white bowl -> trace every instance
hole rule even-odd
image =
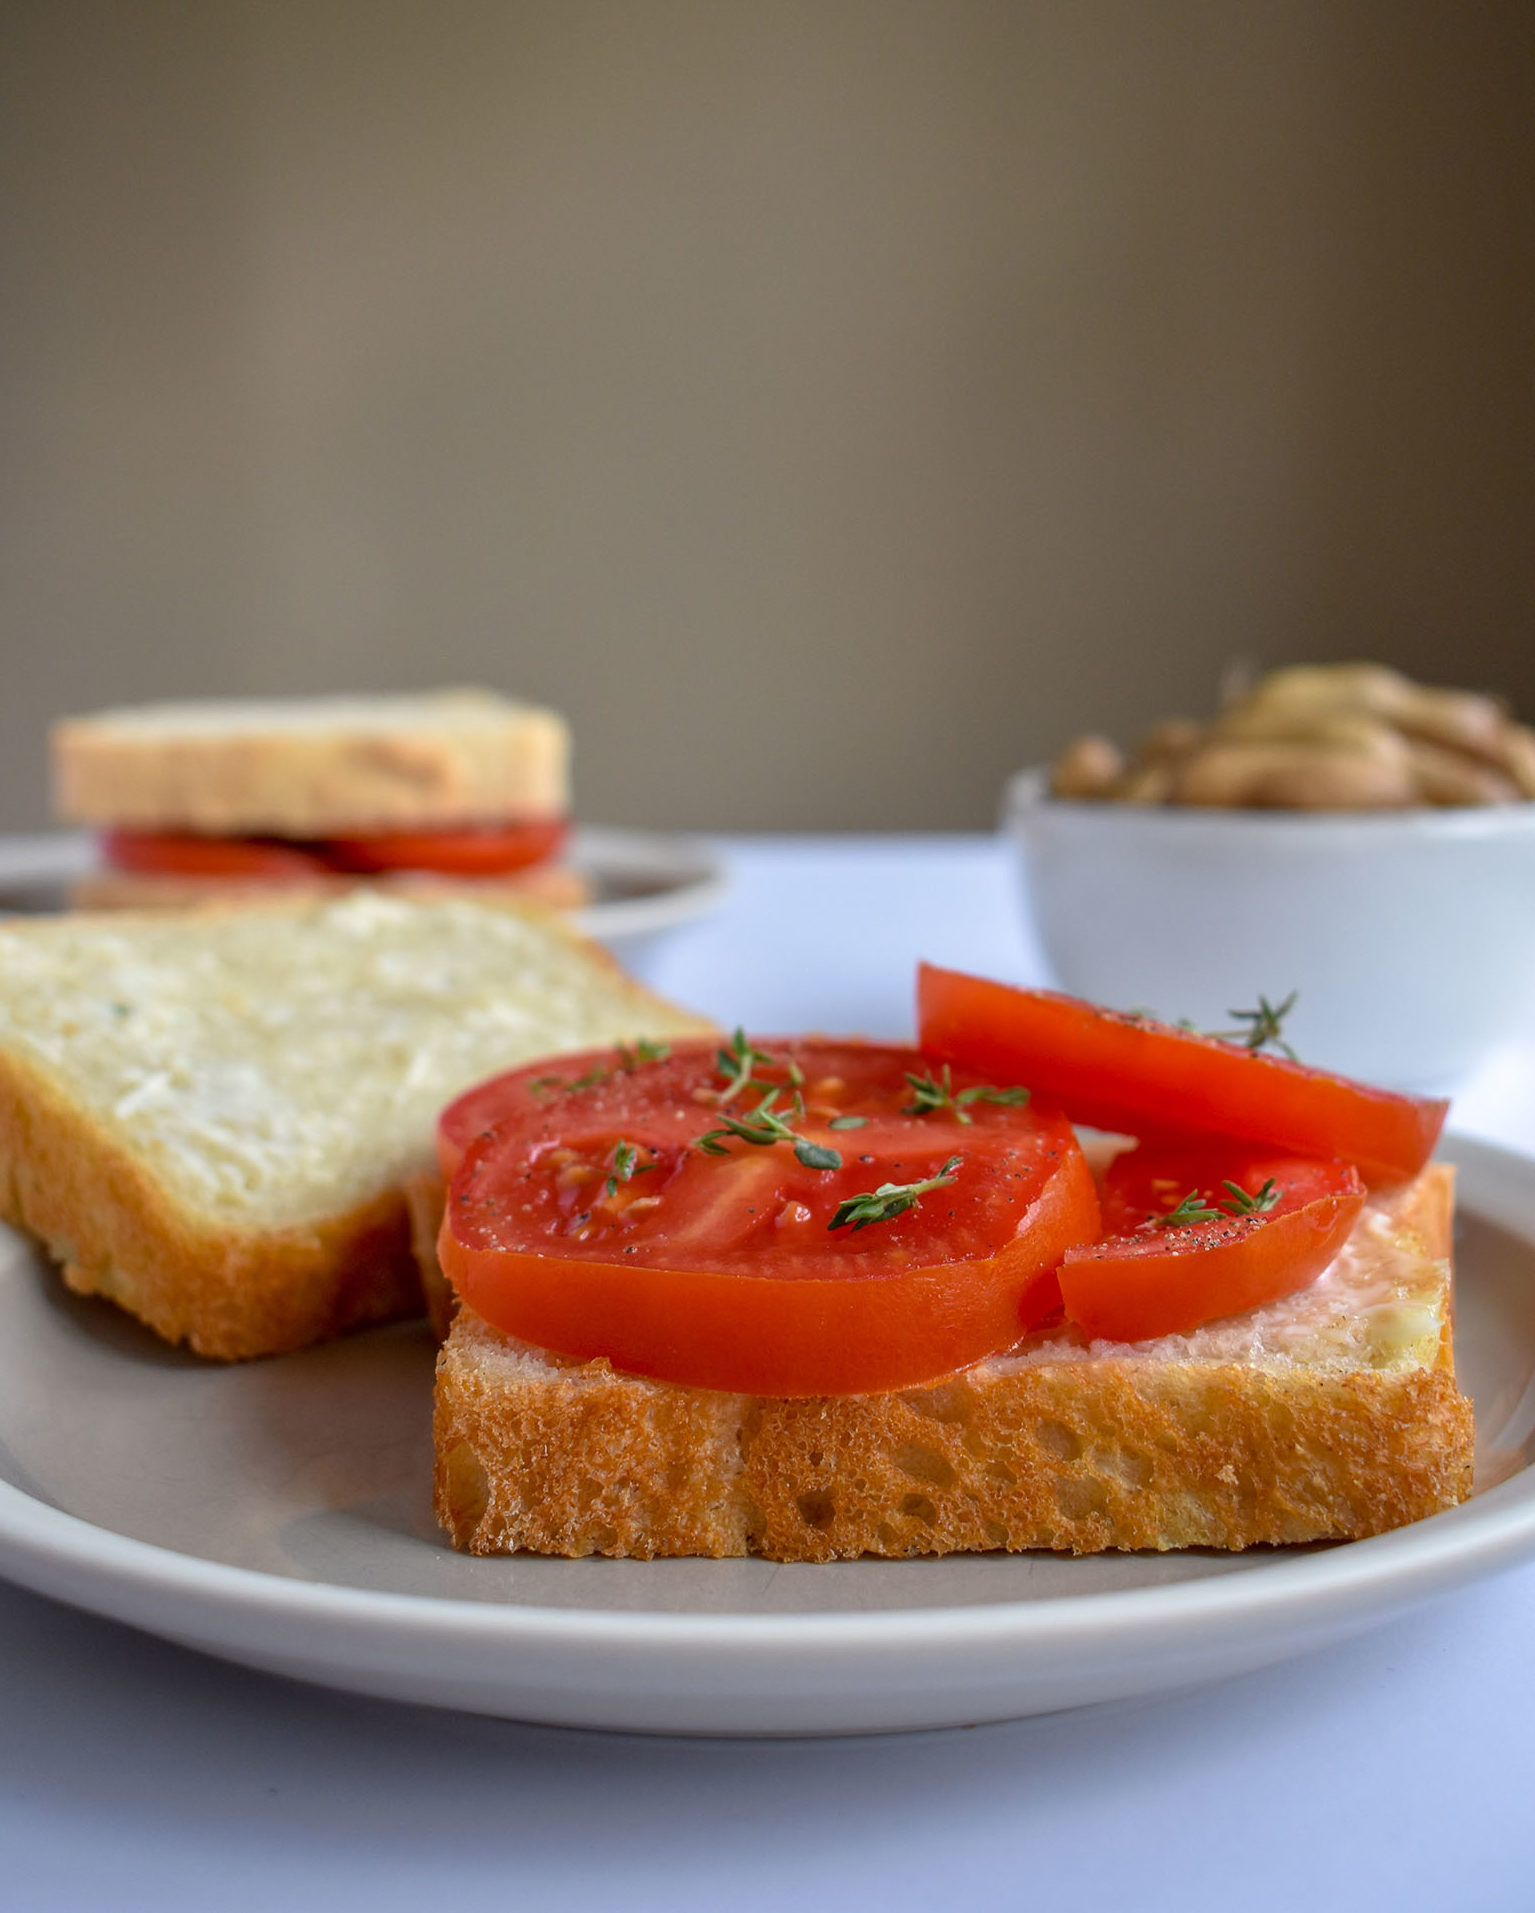
[[[1023,855],[1026,902],[1062,989],[1118,1008],[1145,1008],[1210,1029],[1233,1028],[1229,1012],[1299,992],[1285,1032],[1301,1059],[1391,1087],[1442,1090],[1460,1083],[1535,1006],[1535,803],[1468,809],[1346,814],[1158,808],[1053,799],[1043,769],[1022,772],[1008,785],[1001,824]]]

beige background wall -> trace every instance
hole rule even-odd
[[[1081,0],[1044,4],[678,3],[12,0],[0,11],[0,645],[0,829],[44,820],[42,726],[53,712],[148,696],[488,680],[563,705],[577,721],[582,808],[590,818],[759,828],[983,825],[1004,772],[1089,723],[1129,733],[1145,718],[1207,705],[1224,661],[1373,652],[1431,676],[1503,687],[1535,711],[1535,9],[1526,4]]]

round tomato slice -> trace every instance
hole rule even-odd
[[[1192,1330],[1205,1322],[1250,1310],[1310,1285],[1342,1248],[1360,1213],[1365,1189],[1351,1163],[1263,1155],[1230,1147],[1203,1151],[1144,1145],[1116,1159],[1105,1178],[1102,1202],[1104,1240],[1068,1251],[1058,1274],[1066,1314],[1095,1339],[1129,1343]]]
[[[324,846],[328,860],[337,868],[358,873],[380,873],[398,870],[426,871],[438,874],[487,877],[511,873],[547,859],[560,851],[569,833],[568,819],[551,818],[450,830],[385,833],[331,840]]]
[[[117,869],[143,874],[199,877],[276,878],[312,877],[327,868],[324,860],[303,846],[269,838],[219,837],[182,833],[113,830],[102,836],[102,856]]]
[[[530,1066],[460,1100],[443,1120],[442,1152],[453,1173],[439,1248],[443,1267],[467,1306],[510,1335],[576,1358],[604,1357],[626,1372],[704,1388],[777,1396],[851,1394],[918,1386],[1012,1345],[1059,1302],[1053,1273],[1067,1249],[1097,1235],[1097,1192],[1066,1118],[962,1071],[934,1079],[917,1051],[847,1042],[738,1040],[728,1048],[690,1043],[657,1060],[611,1050]]]
[[[1048,991],[1022,989],[923,964],[918,977],[919,1040],[923,1051],[968,1067],[1007,1074],[1060,1104],[1075,1122],[1133,1135],[1194,1134],[1235,1137],[1304,1155],[1353,1161],[1371,1183],[1398,1180],[1418,1175],[1429,1158],[1448,1111],[1448,1102],[1387,1092],[1279,1057]]]

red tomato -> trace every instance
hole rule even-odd
[[[405,869],[463,876],[497,876],[520,870],[556,854],[569,834],[568,820],[554,819],[460,830],[389,834],[333,840],[304,840],[121,830],[104,834],[103,855],[116,868],[142,873],[186,876],[295,878],[325,872],[372,874]]]
[[[1103,1189],[1104,1240],[1067,1251],[1058,1275],[1066,1314],[1095,1339],[1131,1342],[1190,1330],[1209,1320],[1244,1312],[1310,1285],[1342,1247],[1360,1214],[1364,1187],[1351,1163],[1261,1155],[1236,1147],[1197,1151],[1169,1146],[1140,1147],[1114,1160]],[[1192,1211],[1201,1218],[1179,1227],[1168,1218]],[[1250,1210],[1237,1191],[1255,1201]]]
[[[105,860],[117,869],[147,874],[197,877],[276,878],[312,877],[326,869],[325,861],[303,846],[267,838],[217,837],[183,833],[114,830],[103,834],[102,849]]]
[[[604,1088],[603,1107],[613,1095],[611,1079],[632,1075],[642,1068],[651,1073],[667,1062],[675,1068],[696,1068],[696,1056],[712,1057],[716,1047],[710,1039],[694,1039],[683,1043],[654,1045],[644,1042],[573,1054],[563,1054],[489,1078],[463,1093],[442,1111],[437,1122],[437,1158],[444,1183],[452,1181],[470,1144],[503,1125],[537,1127],[552,1113],[566,1107],[569,1094],[581,1095],[580,1107],[588,1109],[599,1106],[590,1092]],[[700,1122],[696,1104],[691,1115],[683,1111],[689,1135],[709,1125]]]
[[[1022,1082],[1061,1105],[1074,1121],[1137,1136],[1184,1133],[1237,1137],[1299,1154],[1352,1161],[1372,1183],[1410,1178],[1424,1168],[1443,1124],[1448,1102],[1391,1093],[1283,1059],[1133,1015],[1110,1011],[1055,992],[1020,989],[923,964],[918,979],[919,1042],[925,1053]]]
[[[946,1086],[952,1100],[920,1114],[908,1075],[925,1077],[929,1066],[915,1050],[795,1039],[763,1045],[749,1078],[725,1104],[727,1052],[691,1042],[660,1061],[612,1050],[538,1063],[470,1093],[444,1115],[439,1146],[453,1176],[439,1249],[444,1268],[467,1305],[510,1334],[581,1359],[605,1356],[621,1370],[689,1385],[778,1396],[847,1394],[918,1386],[1011,1345],[1058,1302],[1053,1272],[1066,1250],[1097,1235],[1097,1195],[1070,1126],[1057,1111],[988,1099],[983,1082],[962,1071]],[[762,1130],[783,1119],[794,1136],[755,1144],[728,1133],[731,1120]],[[879,1218],[856,1227],[846,1205],[867,1196]],[[905,1205],[880,1190],[915,1190]]]
[[[361,873],[412,870],[464,876],[496,876],[519,870],[553,856],[565,842],[570,827],[566,819],[552,818],[460,829],[386,833],[332,840],[324,847],[328,859],[336,868]]]

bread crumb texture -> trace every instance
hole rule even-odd
[[[932,1387],[890,1395],[794,1400],[714,1394],[617,1375],[603,1363],[571,1364],[513,1341],[462,1309],[439,1359],[435,1415],[438,1512],[455,1545],[481,1555],[518,1549],[567,1555],[759,1555],[792,1562],[969,1551],[1221,1548],[1364,1537],[1454,1505],[1471,1490],[1472,1408],[1455,1384],[1451,1351],[1447,1172],[1434,1168],[1409,1189],[1376,1199],[1322,1289],[1189,1335],[1122,1347],[1043,1337]]]
[[[108,1294],[169,1338],[222,1357],[275,1352],[421,1305],[402,1185],[431,1167],[436,1113],[469,1084],[542,1054],[635,1038],[676,1036],[708,1027],[627,979],[603,952],[539,914],[452,898],[424,901],[360,890],[331,901],[170,917],[79,917],[0,924],[0,1215],[39,1234],[78,1290]]]

